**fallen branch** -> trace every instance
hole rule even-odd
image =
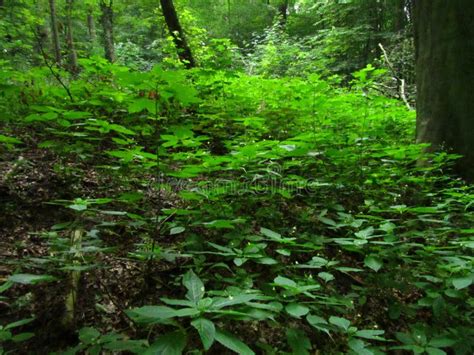
[[[382,51],[385,61],[391,72],[393,77],[400,83],[399,88],[399,95],[409,110],[413,110],[407,99],[405,92],[405,80],[401,78],[397,75],[396,71],[393,65],[390,61],[387,53],[385,49],[382,45],[381,43],[377,44]]]

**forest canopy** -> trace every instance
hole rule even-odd
[[[0,354],[363,354],[472,354],[474,349],[473,305],[474,261],[474,131],[472,87],[474,80],[474,2],[467,0],[0,0]]]

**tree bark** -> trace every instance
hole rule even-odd
[[[178,56],[181,62],[189,69],[195,67],[196,65],[192,52],[186,40],[184,32],[182,28],[172,0],[160,0],[161,5],[165,21],[167,25],[169,32],[172,37],[178,52]]]
[[[103,43],[104,47],[105,57],[109,62],[114,62],[115,60],[114,40],[113,17],[113,0],[105,1],[107,0],[100,0],[100,8],[102,13],[101,17],[101,21],[103,32]]]
[[[73,2],[75,0],[67,0],[67,7],[66,12],[67,14],[66,19],[67,33],[66,38],[66,42],[68,50],[68,63],[69,71],[75,75],[78,71],[78,61],[77,54],[74,43],[73,28],[72,18]]]
[[[62,62],[60,43],[58,28],[56,11],[55,0],[49,0],[50,14],[51,31],[52,35],[52,42],[54,51],[54,55],[56,64],[61,65],[61,60]]]
[[[417,142],[431,143],[431,151],[443,149],[453,153],[462,154],[463,158],[459,160],[456,169],[459,174],[469,180],[474,180],[474,97],[472,86],[474,79],[474,2],[470,0],[415,0],[414,6],[417,88],[418,93],[417,102]]]
[[[279,6],[278,7],[278,11],[280,18],[280,23],[283,27],[286,24],[288,16],[288,0],[282,0]]]
[[[91,8],[89,8],[87,14],[87,26],[88,30],[89,40],[91,43],[95,41],[96,35],[95,25],[93,13]]]
[[[400,32],[404,30],[406,23],[405,2],[405,0],[399,0],[395,3],[394,16],[394,21],[393,28],[394,32]]]

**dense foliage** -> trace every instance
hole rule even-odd
[[[474,189],[450,172],[455,155],[425,153],[425,145],[414,144],[415,113],[399,98],[399,92],[385,89],[395,64],[410,71],[411,56],[390,57],[388,66],[373,36],[365,54],[353,39],[372,34],[355,10],[366,11],[371,2],[296,2],[283,28],[276,5],[252,2],[261,16],[246,27],[239,22],[257,11],[240,0],[229,10],[227,1],[217,10],[227,14],[228,23],[210,15],[201,1],[176,2],[200,67],[184,70],[170,37],[158,35],[163,22],[154,1],[118,2],[115,32],[121,40],[116,44],[117,64],[101,58],[100,45],[77,42],[79,71],[71,73],[34,49],[34,33],[16,28],[11,30],[2,18],[1,35],[22,36],[21,42],[8,41],[0,69],[0,126],[0,243],[5,264],[0,265],[0,353],[122,353],[155,354],[207,353],[272,354],[379,354],[400,351],[418,354],[471,354],[474,348],[473,305]],[[15,2],[22,11],[6,6],[2,10],[41,26],[29,1]],[[326,14],[328,33],[320,28],[310,30],[306,24]],[[75,11],[96,12],[95,2],[80,2]],[[387,33],[387,46],[403,45]],[[352,60],[347,53],[358,53],[367,58]],[[394,18],[386,17],[381,26],[390,27]],[[353,31],[342,27],[360,20]],[[23,58],[24,62],[12,58],[10,50]],[[379,2],[389,14],[388,2]]]

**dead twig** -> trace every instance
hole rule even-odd
[[[391,72],[393,77],[400,83],[399,88],[399,95],[409,110],[413,110],[407,99],[405,92],[405,80],[401,78],[397,75],[396,71],[393,65],[390,61],[388,57],[388,55],[385,49],[381,43],[377,44],[382,51],[385,61]]]

